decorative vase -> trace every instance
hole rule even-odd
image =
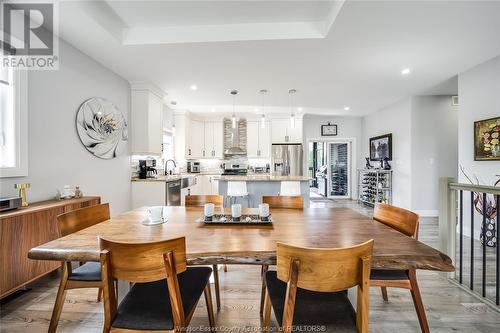
[[[496,223],[495,219],[488,219],[487,217],[486,222],[486,234],[485,232],[486,240],[486,246],[491,247],[496,247],[497,243],[496,230]],[[483,239],[483,225],[481,225],[480,242],[484,245],[485,243]]]

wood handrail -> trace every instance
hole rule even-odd
[[[458,183],[449,183],[449,188],[452,190],[463,190],[467,191],[485,193],[497,195],[500,195],[500,187],[491,186],[479,185],[470,184]]]

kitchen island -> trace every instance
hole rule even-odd
[[[243,181],[247,182],[248,199],[246,198],[239,198],[235,201],[243,206],[241,207],[257,207],[262,201],[262,196],[275,196],[280,194],[281,184],[282,181],[300,181],[300,194],[303,198],[304,202],[304,207],[307,208],[310,206],[309,184],[310,178],[305,176],[283,176],[261,175],[231,176],[227,176],[221,175],[213,178],[219,182],[219,194],[224,196],[225,200],[227,197],[227,185],[229,181]]]

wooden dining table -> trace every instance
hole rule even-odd
[[[99,261],[98,237],[121,242],[151,242],[185,236],[186,242],[188,263],[193,265],[238,264],[272,265],[276,263],[276,242],[282,242],[304,247],[327,248],[348,247],[374,238],[374,247],[372,268],[393,269],[420,269],[450,272],[455,270],[452,261],[448,256],[433,248],[353,210],[346,208],[310,208],[302,210],[288,209],[271,209],[272,224],[266,225],[233,225],[208,225],[203,223],[203,207],[164,207],[165,223],[152,226],[143,225],[143,221],[147,220],[147,209],[141,208],[127,212],[85,229],[38,246],[31,249],[28,254],[29,259],[64,261]],[[257,214],[257,209],[244,209],[242,214]]]

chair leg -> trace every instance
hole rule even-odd
[[[207,308],[209,323],[210,327],[210,331],[213,331],[215,328],[215,323],[213,310],[212,299],[211,294],[210,283],[207,283],[204,290],[205,300]]]
[[[265,304],[263,322],[263,326],[262,331],[264,332],[269,332],[270,318],[272,306],[271,301],[269,294],[269,293],[266,289]]]
[[[214,265],[212,266],[213,270],[214,280],[214,285],[216,302],[217,310],[220,310],[220,293],[219,284],[218,269],[218,265]]]
[[[48,333],[55,333],[57,329],[58,324],[64,303],[66,294],[66,288],[68,277],[68,272],[66,267],[66,263],[63,263],[63,267],[62,271],[61,280],[58,290],[53,310],[49,326]]]
[[[388,302],[388,297],[387,288],[385,287],[380,287],[382,295],[384,301]]]
[[[265,299],[266,291],[265,276],[268,269],[268,265],[262,265],[261,270],[261,278],[262,282],[261,291],[261,300],[260,305],[259,314],[263,315]]]
[[[98,303],[102,301],[102,296],[103,292],[102,288],[99,288],[98,290],[97,301]]]
[[[421,329],[422,333],[429,333],[430,331],[427,320],[424,307],[416,277],[416,270],[410,270],[408,276],[409,274],[409,279],[411,287],[411,293],[419,322]]]

